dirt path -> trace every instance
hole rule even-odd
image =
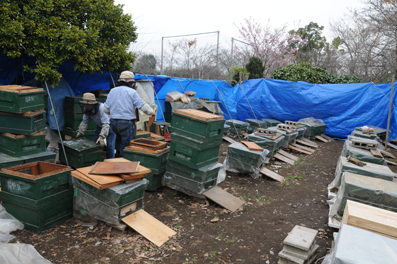
[[[76,221],[72,219],[53,229],[38,234],[25,230],[14,232],[17,238],[13,242],[32,244],[47,259],[55,263],[202,263],[277,263],[277,254],[282,248],[282,242],[296,224],[320,230],[317,242],[319,246],[318,257],[324,256],[331,246],[333,230],[327,227],[328,207],[326,201],[326,187],[333,179],[337,161],[342,149],[344,141],[336,141],[328,143],[318,143],[321,147],[312,155],[293,153],[301,158],[296,165],[287,165],[274,161],[270,163],[282,165],[277,172],[287,178],[286,183],[282,184],[267,178],[254,179],[245,175],[228,174],[227,179],[220,184],[222,188],[246,201],[246,205],[239,211],[231,213],[211,201],[205,204],[179,192],[164,187],[154,192],[146,192],[144,199],[145,210],[158,219],[178,232],[177,236],[158,249],[130,228],[122,234],[112,231],[108,226],[101,224],[92,229],[80,226]],[[221,147],[219,161],[223,161],[228,144],[224,142]]]

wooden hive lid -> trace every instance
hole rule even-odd
[[[179,113],[177,114],[188,116],[197,119],[205,121],[209,121],[224,120],[224,117],[210,113],[199,110],[193,109],[178,109],[173,111],[175,112],[173,113]]]

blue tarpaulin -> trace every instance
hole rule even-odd
[[[241,86],[237,85],[232,88],[224,87],[223,94],[230,99],[225,101],[233,118],[243,120],[250,118],[255,118],[259,119],[272,117],[284,122],[285,120],[296,121],[303,118],[312,117],[323,120],[327,126],[326,131],[327,135],[338,137],[345,137],[350,134],[355,127],[367,125],[371,125],[383,128],[387,128],[387,122],[391,90],[391,84],[385,84],[375,85],[371,83],[347,84],[332,84],[324,85],[312,84],[304,82],[292,82],[279,80],[263,79],[254,79],[243,82]],[[394,113],[391,123],[390,129],[391,131],[390,138],[397,138],[396,109],[394,106],[393,111]],[[394,105],[396,104],[396,93],[394,93],[393,98]]]

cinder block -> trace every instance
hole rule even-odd
[[[283,250],[280,252],[284,252],[282,253],[285,254],[305,260],[309,259],[317,250],[319,247],[319,245],[315,244],[312,247],[309,252],[293,247],[286,245],[284,245]]]
[[[318,231],[313,229],[308,228],[301,226],[296,225],[293,229],[288,235],[284,241],[284,245],[286,245],[300,249],[309,252],[313,245],[314,245],[315,241]]]

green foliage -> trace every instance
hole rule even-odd
[[[296,43],[292,44],[293,47],[298,49],[300,52],[305,53],[313,50],[317,50],[320,51],[329,44],[326,42],[326,38],[322,36],[321,35],[324,28],[323,26],[319,26],[318,24],[314,22],[310,22],[309,24],[304,27],[297,30],[293,30],[289,31],[289,34],[298,34],[302,39],[306,39],[306,43],[300,46],[296,46]]]
[[[12,58],[20,58],[24,55],[28,55],[37,59],[35,67],[29,70],[25,65],[24,69],[36,74],[36,79],[40,81],[46,81],[54,87],[59,83],[61,76],[57,69],[65,61],[75,61],[75,69],[87,73],[99,71],[103,68],[110,71],[121,71],[129,68],[135,58],[133,54],[127,51],[129,44],[137,39],[136,29],[130,15],[123,14],[122,5],[114,5],[114,0],[37,0],[33,1],[21,0],[2,0],[0,7],[1,12],[0,29],[0,46],[4,54]]]
[[[309,63],[302,61],[295,65],[289,65],[284,67],[280,67],[276,69],[273,73],[272,78],[275,79],[285,80],[292,81],[301,81],[318,84],[328,84],[351,83],[357,83],[361,81],[357,76],[351,75],[345,75],[329,74],[324,67],[314,67]]]
[[[254,57],[250,57],[249,61],[246,65],[246,69],[249,73],[249,79],[256,79],[263,78],[264,67],[262,62],[260,58],[258,57],[252,56]]]
[[[242,67],[232,67],[233,71],[232,73],[233,75],[233,79],[230,83],[232,84],[230,85],[234,85],[238,83],[239,83],[240,79],[239,78],[240,72],[242,75],[246,75],[246,76],[250,74],[247,70],[248,69],[246,69]]]

